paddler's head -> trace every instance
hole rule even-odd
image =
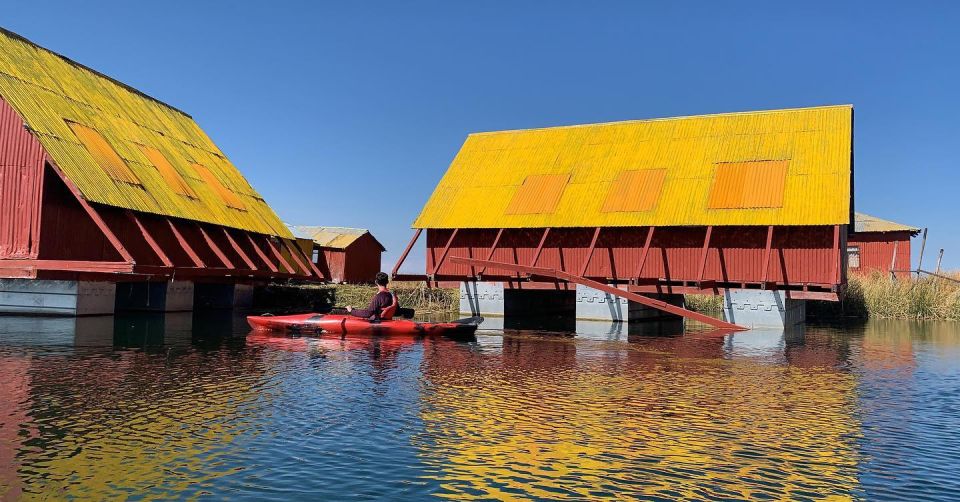
[[[375,283],[378,287],[385,290],[389,281],[389,277],[386,273],[382,272],[378,272],[375,278]]]

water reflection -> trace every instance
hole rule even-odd
[[[960,424],[960,335],[954,324],[882,322],[840,327],[809,326],[797,330],[721,333],[674,324],[622,324],[578,322],[564,334],[491,325],[470,342],[419,338],[295,337],[248,334],[242,318],[219,314],[201,316],[184,314],[69,319],[0,317],[0,499],[72,496],[97,499],[124,497],[187,498],[210,494],[261,499],[320,498],[573,498],[747,499],[766,498],[950,498],[960,487],[952,472],[960,456],[960,441],[954,432]]]

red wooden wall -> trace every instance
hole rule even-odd
[[[23,119],[0,97],[0,258],[36,258],[38,252],[39,214],[44,153],[41,145],[24,127]]]
[[[896,248],[896,261],[894,266],[896,270],[911,270],[911,234],[907,231],[900,232],[874,232],[850,233],[847,247],[858,247],[860,251],[860,268],[850,268],[851,273],[865,274],[877,271],[884,273],[890,273],[895,250]],[[897,273],[898,277],[906,278],[910,276],[909,272]]]
[[[706,227],[656,227],[642,271],[638,271],[648,229],[644,227],[603,228],[584,276],[603,281],[628,281],[638,277],[642,280],[675,283],[703,280],[729,284],[731,288],[743,283],[776,283],[782,286],[796,287],[815,286],[826,290],[844,282],[845,256],[839,251],[845,244],[846,226],[840,226],[839,249],[834,246],[834,228],[827,226],[775,227],[767,271],[763,270],[768,227],[714,227],[707,253],[703,276],[699,272]],[[578,274],[588,253],[594,228],[552,229],[535,265]],[[490,260],[531,265],[544,229],[509,229],[504,232]],[[433,270],[453,230],[428,229],[426,271],[434,273],[438,280],[456,280],[474,276],[470,266],[444,261],[438,270]],[[497,233],[497,229],[460,229],[446,255],[486,259]],[[483,276],[492,277],[505,272],[489,270]]]

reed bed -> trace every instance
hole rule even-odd
[[[875,273],[870,275],[850,275],[846,289],[840,297],[840,302],[828,302],[812,301],[808,303],[808,316],[816,318],[869,318],[960,321],[960,282],[929,276],[893,279],[887,274]],[[723,303],[722,297],[709,295],[686,295],[686,302],[689,309],[702,312],[721,312]],[[942,274],[960,280],[960,273],[953,272]]]

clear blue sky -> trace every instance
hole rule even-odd
[[[960,7],[950,2],[697,2],[403,2],[365,3],[181,1],[147,2],[54,2],[36,0],[5,3],[0,18],[1,25],[189,112],[283,218],[292,223],[368,227],[388,247],[383,266],[388,270],[410,236],[409,226],[469,132],[721,112],[847,103],[855,105],[856,209],[931,230],[925,261],[932,265],[938,248],[946,248],[945,266],[960,269],[960,238],[956,221],[960,199],[960,157],[953,151],[960,135]],[[422,253],[412,258],[422,270]]]

